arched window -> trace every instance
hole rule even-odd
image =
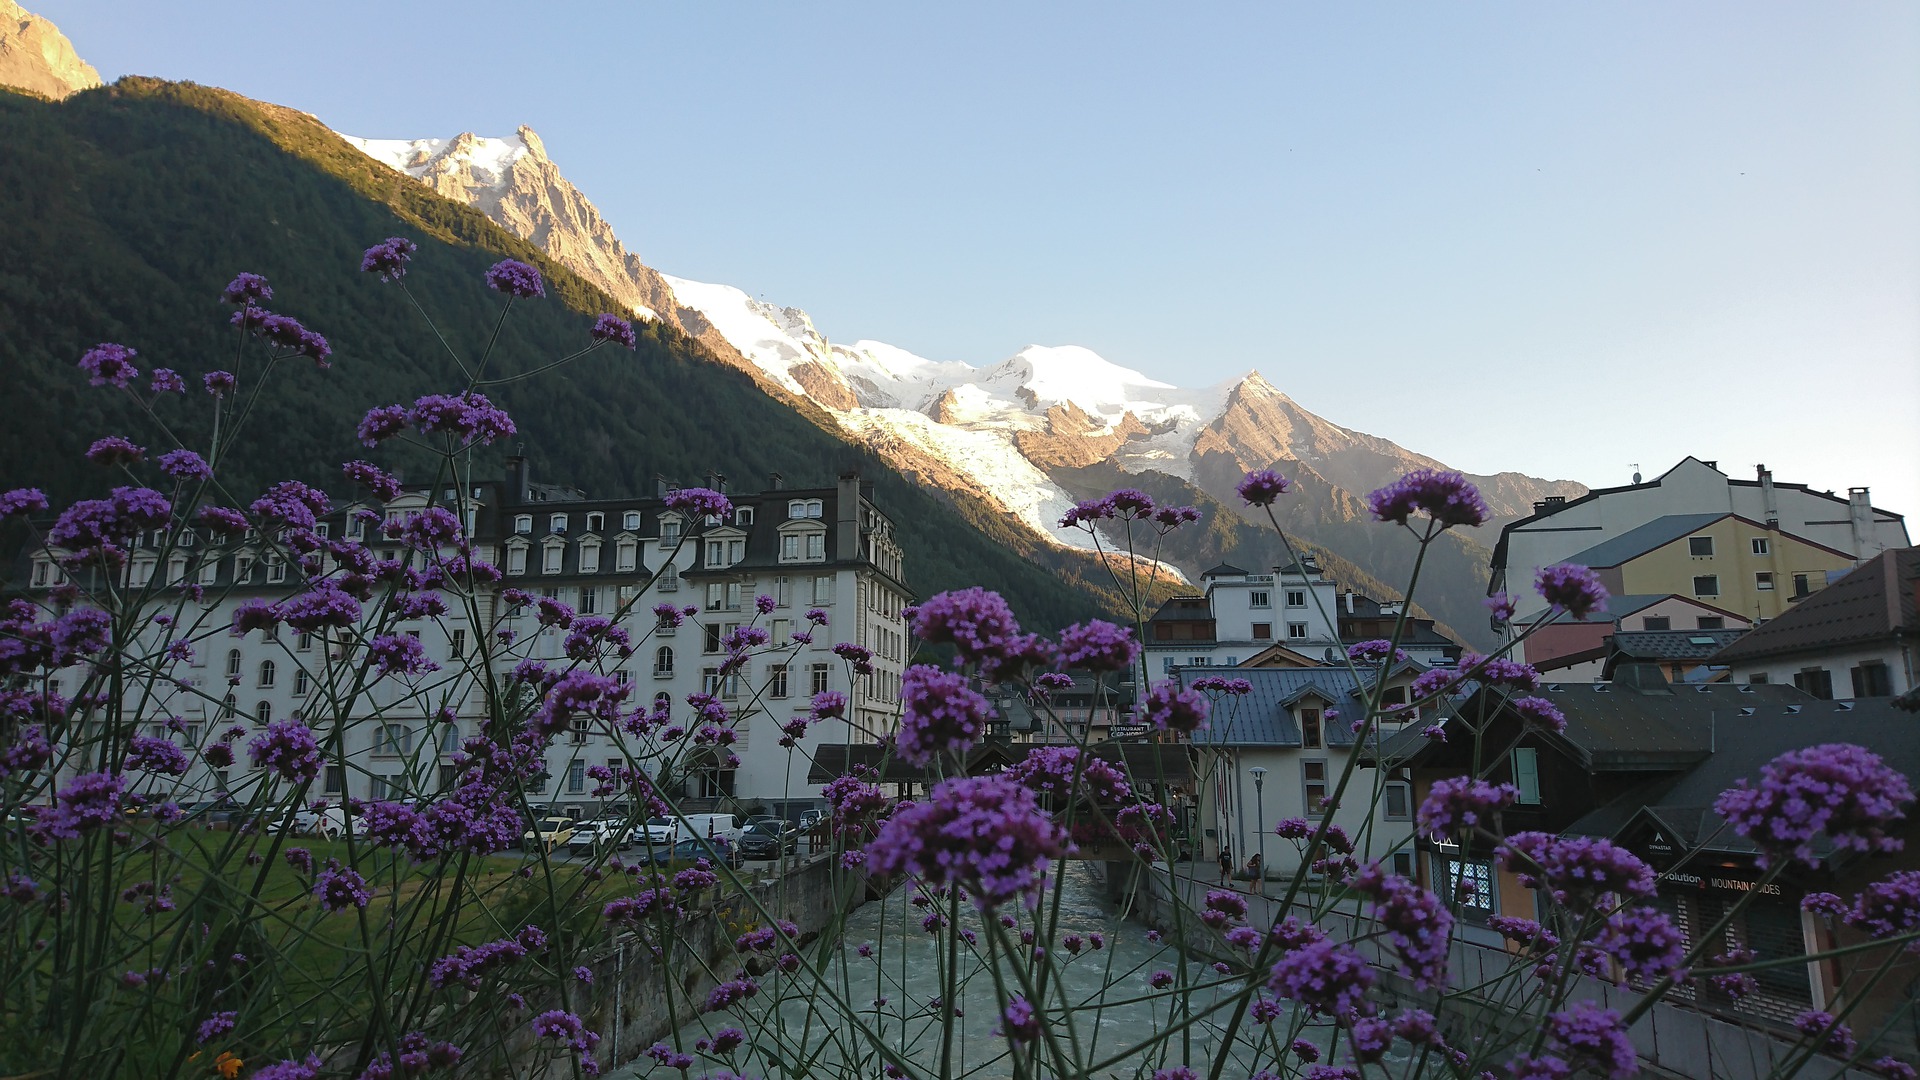
[[[635,510],[629,510],[624,512],[623,517],[623,528],[630,530],[638,530],[641,526],[641,515],[639,511]]]
[[[444,726],[440,738],[440,750],[445,753],[452,753],[458,751],[461,745],[461,738],[458,725],[450,723]]]
[[[735,508],[734,519],[734,524],[741,526],[751,526],[754,521],[754,511],[752,507],[742,507]]]
[[[272,723],[272,707],[270,702],[262,700],[256,704],[255,722],[263,726]]]
[[[231,719],[237,712],[237,695],[230,693],[223,698],[221,710],[222,719]]]
[[[653,703],[655,710],[666,711],[671,710],[671,705],[672,699],[671,694],[665,691],[660,691],[654,696]]]
[[[229,678],[238,678],[242,672],[242,654],[239,649],[229,650],[227,657],[227,674]]]
[[[669,646],[660,646],[656,651],[654,667],[654,676],[659,677],[668,677],[672,675],[674,667],[674,656],[673,649]]]
[[[259,665],[257,685],[263,688],[275,686],[277,671],[274,661],[264,660]]]

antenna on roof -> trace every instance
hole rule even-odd
[[[1641,467],[1639,463],[1633,463],[1631,467],[1635,470],[1632,475],[1632,483],[1637,484],[1642,483],[1642,475],[1640,471]]]

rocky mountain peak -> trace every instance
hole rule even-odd
[[[538,160],[549,160],[543,142],[531,127],[523,124],[517,127],[516,135],[530,156]]]
[[[78,91],[103,85],[98,71],[79,57],[71,43],[52,22],[23,8],[14,0],[0,0],[0,85],[15,87],[58,100]]]

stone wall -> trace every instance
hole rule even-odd
[[[1643,1061],[1643,1077],[1697,1080],[1745,1080],[1767,1076],[1788,1057],[1794,1040],[1770,1028],[1663,1000],[1641,1017],[1628,1032]],[[1117,902],[1128,905],[1128,914],[1170,935],[1184,922],[1186,948],[1208,959],[1244,959],[1244,954],[1228,957],[1228,947],[1191,914],[1176,919],[1176,901],[1189,912],[1198,912],[1213,881],[1171,876],[1163,865],[1138,873],[1122,864],[1108,864],[1110,888]],[[1431,1009],[1435,995],[1417,990],[1394,972],[1394,962],[1383,943],[1364,941],[1363,918],[1339,911],[1320,917],[1319,926],[1331,935],[1351,940],[1380,970],[1380,989],[1391,999]],[[1510,969],[1511,957],[1495,938],[1474,941],[1475,928],[1466,928],[1453,939],[1449,984],[1454,987],[1482,985]],[[1575,985],[1570,1000],[1592,1000],[1624,1014],[1642,997],[1629,988],[1583,976]],[[1844,1069],[1836,1059],[1817,1055],[1795,1074],[1800,1080],[1877,1080],[1864,1069]],[[1285,915],[1277,899],[1249,895],[1249,924],[1269,927]],[[1910,1060],[1917,1056],[1910,1032],[1900,1032],[1874,1051]],[[1475,1029],[1508,1024],[1514,1020],[1491,1005],[1470,1020]],[[1448,1009],[1458,1012],[1457,1000]]]

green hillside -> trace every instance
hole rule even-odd
[[[331,369],[283,363],[224,478],[237,495],[288,477],[337,486],[339,461],[364,455],[352,427],[367,407],[458,388],[458,373],[402,292],[358,271],[361,249],[389,235],[406,235],[421,245],[407,282],[459,352],[478,353],[493,325],[500,299],[481,284],[484,268],[506,255],[539,265],[548,281],[548,299],[518,303],[501,336],[495,371],[525,371],[584,344],[592,314],[615,307],[608,297],[468,207],[448,201],[363,157],[310,116],[201,86],[131,78],[57,103],[0,91],[0,208],[8,257],[0,262],[0,380],[10,400],[8,437],[0,445],[0,485],[37,484],[59,500],[100,490],[109,476],[81,458],[91,440],[111,432],[154,443],[157,431],[124,394],[89,387],[74,362],[97,341],[118,341],[139,349],[142,368],[175,367],[196,387],[203,372],[232,366],[233,337],[218,292],[238,270],[265,274],[277,290],[272,306],[328,336],[335,350]],[[776,470],[791,487],[822,484],[855,467],[874,482],[878,501],[900,526],[911,584],[923,594],[976,583],[1004,591],[1031,625],[1049,629],[1110,606],[1103,571],[1088,558],[1047,548],[994,508],[936,496],[757,388],[746,374],[714,361],[684,334],[656,326],[644,329],[637,354],[614,348],[490,395],[513,415],[538,477],[605,495],[651,491],[656,474],[688,483],[721,471],[740,489],[758,488]],[[162,418],[192,445],[204,443],[205,397],[162,401]],[[483,464],[497,465],[515,447],[497,444]],[[380,461],[405,465],[404,451],[382,449]]]

